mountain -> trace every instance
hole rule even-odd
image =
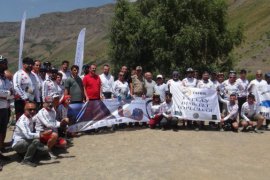
[[[58,12],[54,13],[44,14],[37,18],[29,19],[26,22],[26,31],[23,55],[45,60],[50,60],[57,66],[64,60],[68,59],[71,63],[74,61],[77,37],[81,29],[86,27],[85,54],[85,63],[94,62],[100,65],[106,62],[110,62],[108,57],[109,35],[108,37],[109,28],[114,9],[114,4],[109,4],[104,6],[93,8],[80,9],[69,12],[62,13]],[[245,68],[250,72],[254,73],[256,69],[261,69],[266,72],[269,71],[270,58],[270,5],[269,0],[227,0],[228,6],[228,14],[229,26],[235,26],[239,23],[243,24],[244,28],[244,34],[245,38],[243,43],[233,51],[236,61],[236,69],[240,69]],[[19,41],[20,23],[16,23],[0,23],[0,54],[7,56],[11,63],[10,68],[16,71],[17,65]]]
[[[52,62],[56,66],[60,65],[61,61],[68,60],[72,63],[74,62],[77,38],[79,33],[82,28],[86,27],[85,52],[85,63],[95,61],[98,65],[102,64],[108,60],[107,54],[109,25],[113,14],[114,4],[109,4],[96,8],[92,8],[80,9],[65,13],[59,12],[44,14],[37,18],[29,19],[26,20],[26,32],[25,36],[23,56],[29,56],[43,61],[48,60]],[[16,70],[18,65],[17,64],[19,44],[20,22],[13,23],[0,23],[0,54],[8,57],[10,64],[9,66],[11,70]]]

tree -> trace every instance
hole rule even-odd
[[[229,29],[227,23],[227,6],[224,0],[139,0],[135,3],[130,3],[123,0],[119,0],[116,5],[115,16],[112,25],[112,30],[117,27],[118,31],[123,31],[125,26],[132,26],[132,31],[122,36],[122,40],[131,36],[130,41],[114,41],[116,34],[112,31],[111,35],[112,55],[113,64],[122,63],[130,65],[141,64],[147,70],[158,72],[168,75],[172,70],[177,69],[182,71],[188,67],[192,67],[199,70],[227,70],[231,68],[233,64],[230,53],[235,46],[240,44],[242,40],[242,30],[240,26],[234,29]],[[127,17],[119,18],[118,13],[126,11]],[[119,54],[115,49],[121,49],[123,54]],[[123,60],[127,55],[129,58],[119,62],[119,59]],[[120,23],[123,27],[116,26]]]

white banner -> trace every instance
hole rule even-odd
[[[86,28],[83,28],[80,32],[77,40],[77,44],[76,51],[75,60],[74,64],[79,66],[79,76],[81,75],[83,63],[84,57],[84,46],[85,36]]]
[[[18,62],[19,60],[18,67],[19,70],[22,69],[22,61],[23,45],[24,43],[25,29],[26,13],[27,12],[24,12],[23,17],[21,22],[20,37],[19,52],[19,57]]]
[[[220,111],[218,101],[217,93],[215,90],[211,89],[203,88],[205,89],[193,88],[188,88],[177,86],[172,86],[171,85],[170,90],[173,95],[174,109],[173,107],[175,116],[181,119],[201,121],[212,121],[219,122],[221,118],[220,113]]]
[[[266,119],[270,119],[270,85],[264,85],[266,86],[261,86],[255,90],[257,91],[256,95],[256,98],[259,103],[260,109],[260,111],[265,118],[266,116]]]

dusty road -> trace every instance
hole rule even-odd
[[[230,179],[234,180],[241,179],[267,180],[270,179],[270,132],[266,132],[262,134],[206,131],[195,132],[195,131],[181,131],[176,132],[145,129],[128,129],[106,134],[90,135],[86,135],[73,139],[74,145],[68,149],[68,153],[60,154],[62,158],[55,161],[49,160],[40,162],[43,164],[35,168],[33,168],[21,165],[18,161],[17,155],[13,152],[7,154],[14,160],[5,165],[3,170],[0,174],[0,179],[13,179],[17,178],[30,180],[57,179],[148,179]]]

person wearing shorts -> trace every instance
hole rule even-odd
[[[261,133],[261,131],[259,131],[259,129],[262,125],[265,119],[260,113],[259,115],[259,107],[257,103],[255,101],[255,97],[253,94],[249,94],[247,100],[242,106],[241,115],[241,119],[242,117],[240,124],[242,125],[243,129],[242,131],[246,131],[248,126],[252,126],[253,128],[253,121],[256,121],[257,123],[257,124],[254,130],[257,133]]]

